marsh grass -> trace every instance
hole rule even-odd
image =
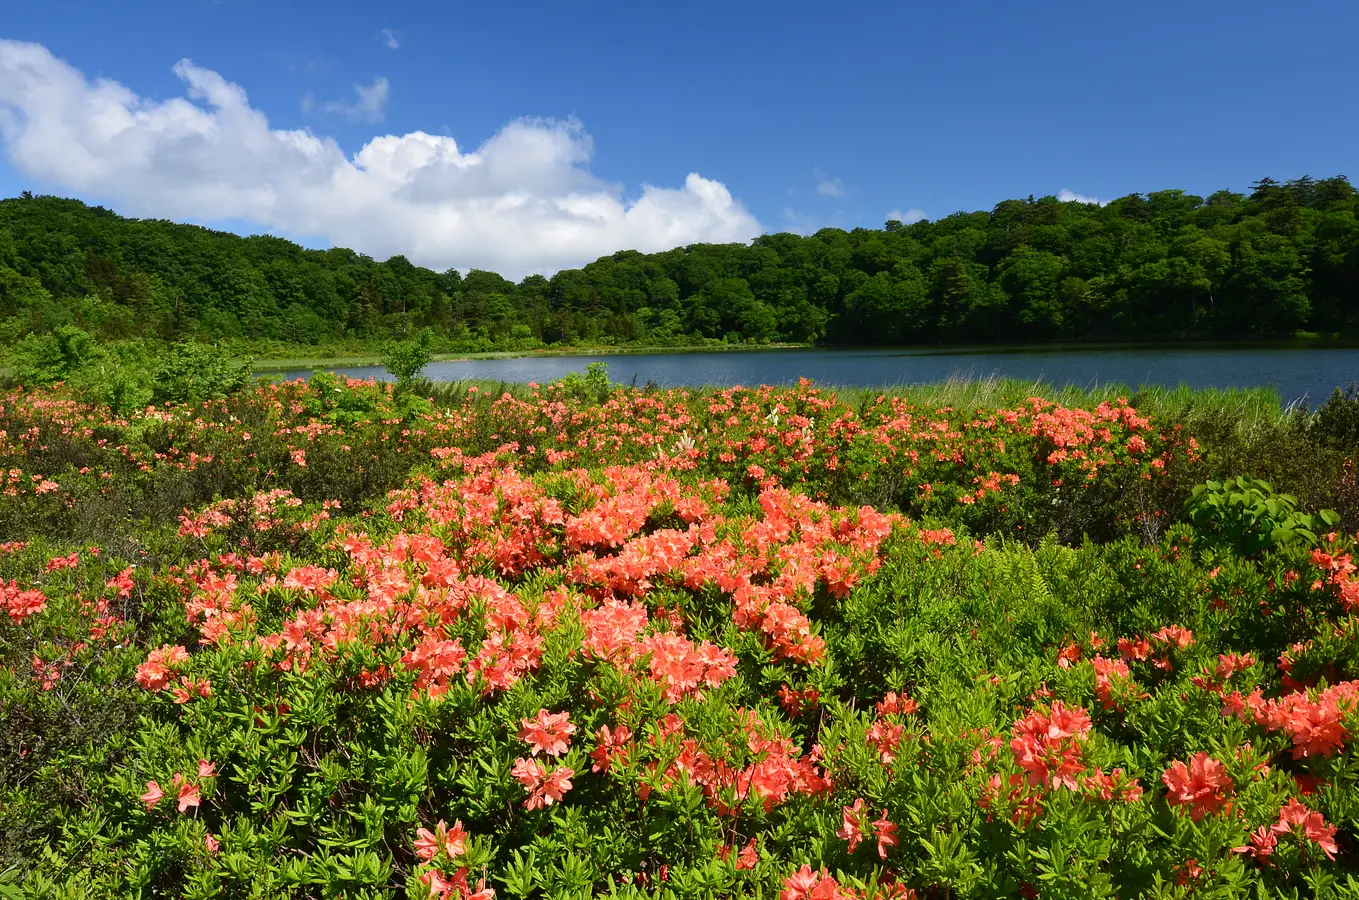
[[[1197,419],[1219,419],[1232,422],[1243,435],[1261,428],[1275,429],[1298,417],[1308,417],[1310,412],[1304,403],[1285,406],[1274,387],[1199,389],[1184,385],[1172,388],[1156,386],[1133,387],[1116,383],[1099,384],[1086,387],[1075,385],[1056,386],[1048,382],[994,377],[955,376],[944,381],[904,384],[880,388],[826,388],[847,403],[858,406],[879,396],[901,397],[921,407],[988,410],[1021,404],[1034,396],[1072,407],[1088,407],[1125,398],[1142,413],[1187,424]]]

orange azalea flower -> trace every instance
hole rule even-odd
[[[561,767],[549,772],[540,760],[525,758],[519,758],[510,772],[530,794],[525,803],[525,808],[529,810],[538,809],[561,801],[565,793],[571,789],[573,785],[569,779],[576,773],[568,767]]]
[[[188,660],[188,654],[182,646],[165,645],[159,649],[151,651],[146,662],[138,666],[135,678],[144,689],[158,692],[167,686],[174,669]]]
[[[1114,694],[1115,690],[1126,688],[1136,692],[1130,669],[1123,659],[1109,659],[1097,654],[1091,662],[1095,673],[1095,693],[1106,710],[1115,708],[1117,704]]]
[[[188,781],[179,773],[174,773],[173,782],[177,789],[178,811],[184,814],[189,808],[199,806],[201,802],[200,789],[198,785]]]
[[[1359,680],[1338,683],[1316,694],[1315,699],[1309,698],[1307,694],[1298,692],[1273,700],[1259,702],[1252,707],[1256,722],[1270,731],[1284,730],[1292,738],[1294,759],[1333,755],[1339,751],[1350,737],[1342,721],[1346,711],[1359,706]]]
[[[1240,854],[1250,854],[1258,861],[1265,860],[1272,855],[1277,844],[1277,838],[1268,826],[1262,825],[1252,832],[1248,844],[1232,848],[1232,852]]]
[[[815,873],[808,865],[804,864],[798,871],[785,878],[778,900],[838,900],[842,895],[838,881],[823,870]]]
[[[631,730],[625,725],[620,725],[612,729],[607,725],[601,727],[596,735],[597,747],[589,754],[593,761],[592,772],[607,772],[616,760],[626,760],[626,747],[631,737]]]
[[[467,833],[459,819],[450,830],[443,820],[439,820],[433,832],[423,827],[418,829],[415,844],[417,855],[424,861],[429,862],[442,851],[451,859],[461,856],[466,850]]]
[[[1127,638],[1119,638],[1116,643],[1120,653],[1125,660],[1138,661],[1147,659],[1150,653],[1150,643],[1144,638],[1133,639]]]
[[[420,875],[419,880],[429,889],[429,898],[442,898],[450,896],[456,888],[455,884],[445,878],[442,872],[437,869],[428,869]]]
[[[569,714],[565,712],[557,713],[549,713],[542,708],[535,719],[522,719],[522,729],[518,732],[518,737],[530,744],[532,756],[541,753],[558,756],[566,752],[569,746],[571,736],[575,733],[576,727],[569,722]]]
[[[848,841],[848,852],[853,853],[856,847],[864,838],[863,829],[866,823],[865,802],[860,798],[851,806],[845,806],[842,811],[842,827],[835,833],[837,837]]]
[[[1329,859],[1334,859],[1338,849],[1335,839],[1337,828],[1327,823],[1321,813],[1310,809],[1295,799],[1290,799],[1288,803],[1281,809],[1278,822],[1271,827],[1271,831],[1276,834],[1300,833],[1305,837],[1318,845]]]
[[[565,793],[573,787],[572,783],[569,779],[575,774],[573,769],[566,767],[559,767],[548,774],[542,785],[542,793],[545,805],[561,801]]]
[[[876,706],[876,711],[879,716],[896,714],[905,715],[914,715],[918,710],[918,705],[915,700],[907,696],[902,696],[890,691]]]
[[[1195,642],[1192,631],[1183,628],[1177,625],[1169,625],[1150,635],[1152,639],[1172,645],[1181,650],[1190,648]]]
[[[1255,664],[1256,660],[1251,654],[1219,654],[1218,663],[1216,667],[1216,674],[1218,678],[1225,681],[1237,672],[1243,671]]]
[[[156,806],[165,795],[163,791],[156,781],[148,781],[146,785],[147,791],[139,798],[144,804],[148,810]]]
[[[898,826],[890,821],[887,817],[887,810],[883,808],[879,818],[872,823],[876,837],[878,853],[881,859],[886,860],[888,848],[898,845],[898,840],[895,836]]]
[[[1168,801],[1173,805],[1189,807],[1189,814],[1194,821],[1199,821],[1208,813],[1217,811],[1225,806],[1235,787],[1231,779],[1226,773],[1225,766],[1201,750],[1187,766],[1183,761],[1176,761],[1163,773],[1162,780],[1169,790]]]

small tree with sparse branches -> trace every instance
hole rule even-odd
[[[412,384],[432,358],[431,346],[434,334],[429,328],[425,328],[409,339],[389,341],[383,348],[381,363],[396,380],[396,393],[401,394],[408,392]]]

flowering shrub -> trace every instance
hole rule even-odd
[[[853,409],[813,388],[567,395],[557,388],[438,406],[401,405],[382,386],[324,380],[268,386],[197,406],[148,409],[124,421],[44,391],[4,397],[0,557],[0,879],[35,895],[566,897],[601,894],[807,898],[1206,895],[1342,896],[1359,856],[1359,587],[1352,540],[1336,533],[1250,555],[1198,552],[1191,525],[1168,520],[1155,541],[1127,534],[1177,466],[1196,464],[1193,439],[1120,403],[1074,410],[1036,399],[1016,408],[957,413],[879,397]],[[1053,504],[1099,509],[1101,541],[1005,540],[995,532],[1062,530]],[[101,539],[76,541],[59,527],[99,512],[110,525]]]
[[[437,449],[474,455],[512,447],[516,469],[525,473],[636,464],[724,480],[744,494],[770,481],[835,504],[892,508],[916,517],[933,517],[982,533],[1000,530],[1036,541],[1055,529],[1067,541],[1140,532],[1183,502],[1171,496],[1181,482],[1167,475],[1198,460],[1195,441],[1176,427],[1158,427],[1124,403],[1103,403],[1091,410],[1067,408],[1036,397],[1008,409],[973,410],[921,407],[885,394],[854,407],[807,383],[793,389],[729,389],[716,392],[607,390],[607,381],[584,392],[564,383],[518,395],[485,396],[473,386],[453,405],[438,408],[418,398],[394,396],[390,386],[319,376],[311,382],[275,383],[189,406],[150,407],[127,418],[76,401],[59,391],[0,394],[0,506],[0,533],[99,536],[139,519],[167,520],[218,498],[284,489],[301,499],[360,504],[400,484]]]

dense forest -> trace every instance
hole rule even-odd
[[[515,284],[487,270],[432,272],[399,256],[380,262],[347,249],[309,250],[277,237],[247,237],[164,221],[128,219],[74,200],[31,195],[0,201],[0,345],[72,324],[104,339],[193,338],[315,345],[367,342],[429,326],[445,348],[470,351],[572,345],[806,342],[845,345],[1097,339],[1242,338],[1359,333],[1359,192],[1343,177],[1256,182],[1250,194],[1220,191],[1205,198],[1174,190],[1130,195],[1101,206],[1045,197],[1003,201],[991,209],[906,225],[892,220],[881,229],[824,229],[812,235],[768,234],[747,245],[696,245],[653,254],[624,251],[548,278],[533,275]]]

